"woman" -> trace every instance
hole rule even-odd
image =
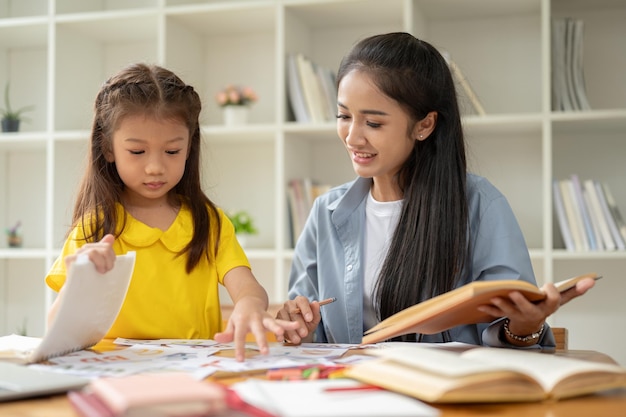
[[[285,338],[293,343],[308,341],[339,343],[359,343],[365,330],[398,311],[473,281],[516,279],[536,283],[524,238],[506,198],[485,179],[467,172],[463,132],[454,83],[445,60],[433,46],[406,33],[390,33],[369,37],[359,42],[342,60],[338,73],[338,100],[337,131],[347,150],[358,178],[332,190],[316,201],[296,247],[289,283],[289,299],[277,314],[278,318],[301,322],[300,329],[285,331]],[[494,317],[493,323],[459,326],[437,335],[408,335],[401,339],[433,342],[454,341],[495,346],[554,346],[554,340],[544,320],[561,305],[592,287],[594,282],[589,278],[561,296],[551,283],[542,287],[548,296],[541,303],[533,304],[514,291],[508,298],[497,298],[481,309]],[[335,296],[338,300],[320,310],[318,300]]]

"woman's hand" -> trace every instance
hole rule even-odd
[[[298,296],[293,300],[286,301],[281,309],[276,314],[277,319],[293,321],[299,323],[299,328],[292,330],[286,330],[283,338],[277,338],[278,341],[286,341],[292,344],[299,344],[305,342],[312,342],[315,330],[321,321],[320,306],[318,301],[309,302],[307,298],[302,296]]]
[[[77,250],[74,254],[66,256],[64,260],[66,267],[68,271],[72,263],[76,260],[79,255],[86,255],[95,266],[96,270],[100,273],[105,273],[112,269],[117,258],[112,246],[115,240],[115,236],[108,234],[103,237],[99,242],[91,243],[87,243]]]
[[[524,336],[539,332],[547,317],[553,314],[563,305],[575,298],[584,294],[595,285],[595,279],[589,278],[580,281],[572,288],[562,293],[561,294],[552,283],[548,283],[542,286],[542,291],[546,294],[546,298],[539,302],[532,302],[526,299],[520,292],[514,291],[510,293],[508,297],[496,297],[491,300],[491,305],[480,306],[480,310],[491,315],[495,318],[506,317],[510,320],[508,327],[511,333],[520,336]]]

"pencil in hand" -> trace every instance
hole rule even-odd
[[[334,302],[338,299],[336,297],[332,297],[332,298],[325,299],[321,301],[319,301],[319,305],[321,306],[329,304]],[[292,312],[295,313],[301,313],[300,309],[298,308],[297,308]]]

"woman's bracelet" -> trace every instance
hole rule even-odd
[[[510,331],[509,327],[510,319],[506,318],[503,326],[505,334],[511,339],[520,342],[524,343],[528,343],[539,339],[543,333],[545,328],[545,323],[542,323],[541,327],[538,331],[526,336],[519,336],[515,334]]]

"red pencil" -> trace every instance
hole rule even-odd
[[[358,386],[335,387],[326,388],[324,391],[327,392],[340,392],[361,391],[384,390],[384,389],[378,386],[372,385],[360,385]]]

